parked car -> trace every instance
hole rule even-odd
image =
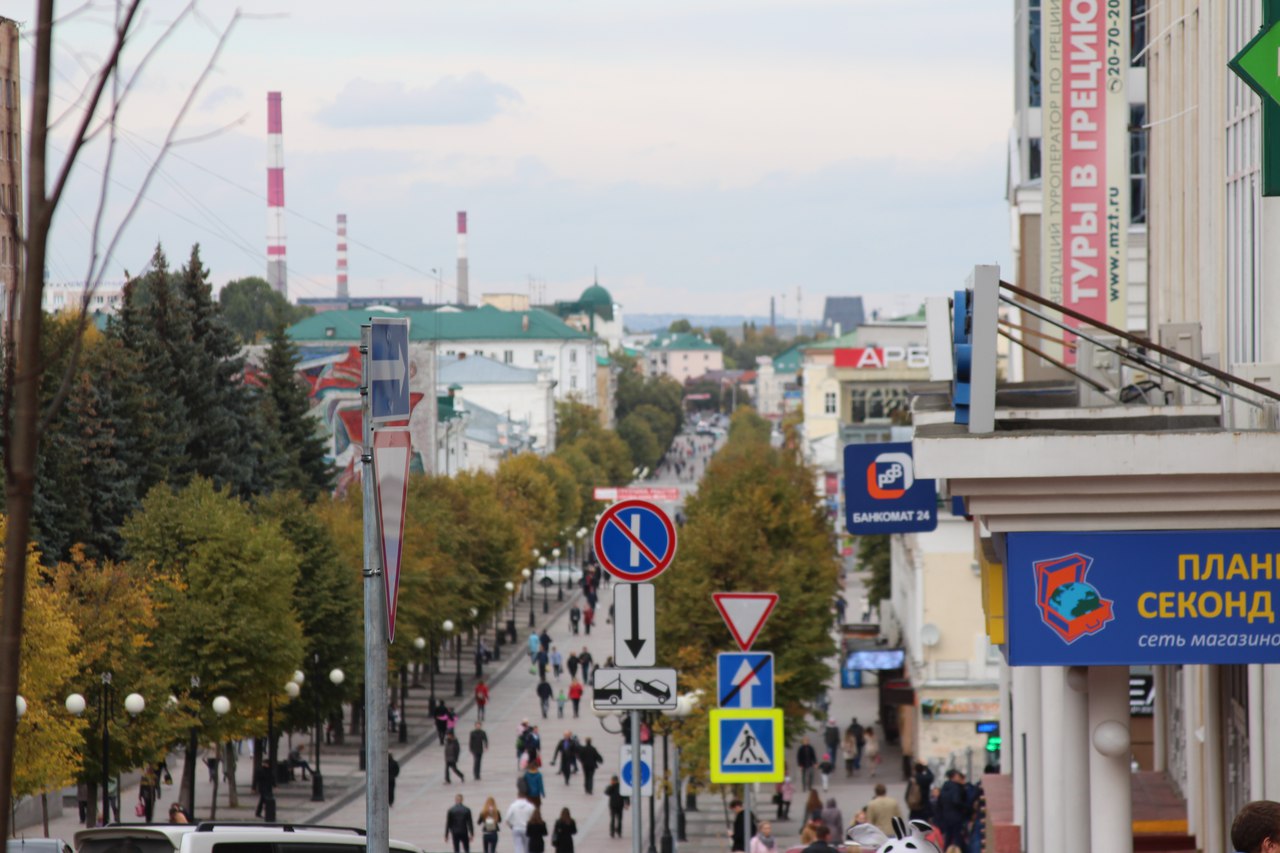
[[[584,572],[577,566],[566,564],[557,564],[538,568],[534,571],[533,579],[539,586],[548,587],[561,585],[572,588],[581,582]]]
[[[6,840],[6,853],[72,853],[72,848],[63,839],[59,838],[31,837],[33,838],[11,838]]]
[[[211,853],[215,850],[221,853],[315,853],[321,849],[325,853],[366,853],[366,832],[361,828],[316,827],[303,824],[275,824],[207,821],[192,825],[160,824],[121,824],[82,830],[75,834],[75,853]],[[392,853],[423,853],[420,847],[393,839],[388,845]]]

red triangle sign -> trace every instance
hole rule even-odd
[[[714,593],[713,599],[731,633],[742,652],[749,650],[779,600],[779,595],[775,593]]]
[[[386,603],[388,642],[393,641],[402,559],[407,497],[407,489],[411,452],[411,438],[408,428],[384,428],[374,430],[374,475],[378,510],[379,536]]]

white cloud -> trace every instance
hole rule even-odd
[[[330,126],[343,128],[366,127],[464,125],[483,124],[523,99],[513,88],[492,80],[481,72],[472,72],[463,76],[446,76],[427,87],[410,88],[399,82],[376,82],[360,79],[350,81],[338,95],[334,102],[317,113],[317,119]]]

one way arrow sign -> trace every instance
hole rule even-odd
[[[650,583],[615,583],[614,588],[614,617],[615,621],[614,642],[615,648],[614,659],[618,668],[651,667],[656,664],[656,628],[655,587]]]

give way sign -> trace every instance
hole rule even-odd
[[[407,427],[375,429],[373,442],[374,470],[383,575],[387,609],[388,642],[393,641],[402,562],[408,479],[411,451],[411,437]]]

